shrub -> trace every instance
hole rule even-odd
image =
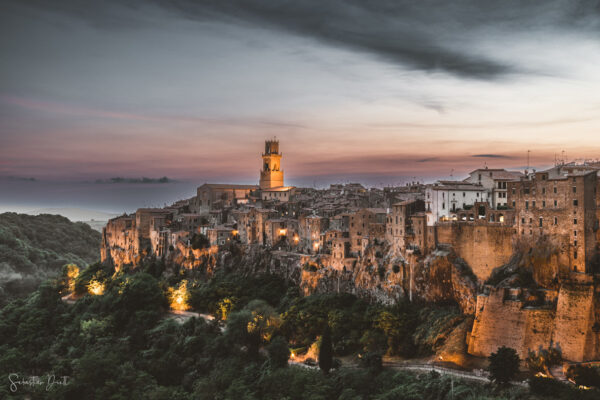
[[[489,367],[490,379],[500,384],[506,384],[515,377],[518,372],[520,360],[515,350],[505,346],[498,348],[497,352],[491,354],[488,358],[490,363]]]
[[[266,348],[269,357],[270,363],[272,368],[280,368],[288,366],[288,360],[290,356],[290,351],[286,340],[280,336],[274,338]]]

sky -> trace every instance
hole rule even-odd
[[[252,183],[257,181],[264,139],[276,136],[280,140],[286,184],[306,185],[353,181],[374,185],[465,176],[468,171],[485,166],[524,169],[530,149],[530,165],[541,169],[566,154],[567,160],[600,158],[600,1],[465,1],[251,0],[211,1],[118,0],[92,1],[68,0],[0,0],[0,177],[29,178],[45,181],[85,182],[117,176],[166,176],[186,182],[229,182]]]

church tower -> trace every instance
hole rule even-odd
[[[265,141],[265,151],[262,155],[263,163],[263,167],[260,173],[260,189],[269,189],[277,187],[282,187],[284,184],[283,171],[280,164],[282,155],[279,152],[279,141],[275,139]]]

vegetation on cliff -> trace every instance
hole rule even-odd
[[[54,375],[58,383],[67,375],[67,385],[16,385],[17,393],[12,393],[10,384],[0,385],[0,398],[28,395],[32,398],[59,399],[360,399],[532,398],[525,389],[499,389],[440,376],[435,373],[415,374],[381,367],[380,351],[399,351],[409,342],[416,348],[425,345],[416,333],[425,330],[422,325],[438,321],[441,327],[454,320],[443,311],[418,312],[421,307],[409,303],[390,306],[370,304],[349,294],[331,294],[300,297],[297,289],[268,274],[252,278],[224,273],[202,283],[196,282],[183,271],[171,271],[158,263],[133,270],[124,267],[118,274],[97,263],[80,272],[75,279],[74,286],[88,287],[91,281],[100,281],[104,288],[103,295],[84,294],[73,305],[61,300],[61,293],[70,286],[68,268],[60,279],[44,284],[26,299],[16,299],[0,310],[0,381],[9,382],[9,374],[25,380],[29,377]],[[346,368],[333,360],[330,374],[324,375],[319,369],[289,365],[290,346],[317,341],[327,323],[331,325],[331,347],[334,357],[354,349],[365,356],[364,368]],[[218,311],[226,299],[234,299],[224,315],[226,324],[194,317],[181,324],[168,317],[168,288],[181,288],[184,279],[188,282],[184,287],[196,292],[196,307]],[[579,399],[591,398],[592,390]]]
[[[16,296],[26,295],[36,289],[40,282],[61,272],[64,265],[72,263],[82,267],[98,260],[100,256],[99,251],[101,235],[89,226],[83,223],[74,223],[61,216],[45,214],[35,216],[12,213],[2,213],[0,217],[0,304],[4,303],[9,299]]]

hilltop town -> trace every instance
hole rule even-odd
[[[154,257],[188,269],[201,269],[209,274],[222,267],[235,268],[251,273],[262,269],[277,274],[298,284],[306,294],[318,292],[350,292],[369,299],[390,304],[401,298],[431,302],[455,301],[469,318],[455,330],[463,349],[447,356],[459,363],[464,354],[488,356],[502,345],[514,348],[523,359],[532,350],[558,348],[565,360],[576,362],[600,359],[600,262],[599,257],[600,181],[598,175],[600,163],[559,163],[545,171],[512,171],[488,168],[474,170],[464,180],[441,180],[430,184],[411,183],[404,186],[368,189],[359,184],[335,184],[323,190],[285,186],[280,145],[277,140],[266,140],[258,185],[205,184],[197,188],[197,195],[164,208],[138,209],[135,213],[111,219],[102,231],[101,260],[121,269],[124,265],[136,266],[145,259]]]

